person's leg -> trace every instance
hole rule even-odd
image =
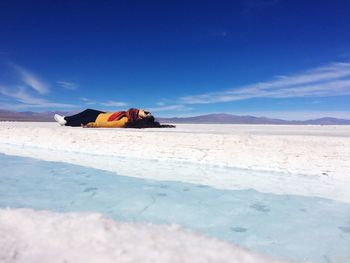
[[[94,122],[99,114],[101,113],[105,113],[106,112],[91,109],[87,109],[75,115],[63,117],[68,122],[64,125],[67,126],[71,126],[76,127],[81,126],[81,124],[85,125],[90,122]]]

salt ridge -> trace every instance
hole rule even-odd
[[[281,261],[246,250],[239,247],[186,230],[176,225],[161,225],[126,223],[117,222],[96,213],[57,213],[46,211],[35,211],[28,209],[0,209],[0,262],[30,263],[43,262],[92,262],[115,262],[122,263],[126,262],[179,263],[213,262],[248,263],[276,263]]]
[[[245,189],[252,188],[262,192],[281,194],[291,194],[322,197],[350,203],[350,194],[347,187],[350,182],[350,126],[271,126],[237,125],[180,125],[175,129],[149,129],[143,130],[127,129],[89,129],[61,127],[54,123],[28,123],[2,122],[0,126],[0,153],[36,158],[49,161],[61,161],[111,171],[123,175],[162,180],[171,180],[204,184],[223,189]],[[238,168],[247,171],[241,175],[239,171],[228,173],[224,170],[214,176],[210,166],[217,166],[223,168]],[[114,158],[129,158],[121,162],[115,161]],[[189,169],[188,163],[198,164]]]

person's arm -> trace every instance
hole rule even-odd
[[[84,125],[85,124],[81,124],[81,127],[86,128],[96,128],[97,126],[96,122],[90,122],[86,124]]]

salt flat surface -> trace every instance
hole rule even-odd
[[[278,258],[294,260],[300,262],[330,263],[350,261],[350,224],[349,220],[350,204],[314,197],[268,194],[251,190],[222,190],[202,185],[168,181],[159,181],[123,176],[110,172],[64,163],[43,161],[31,158],[4,155],[0,153],[0,208],[27,208],[60,212],[98,212],[117,221],[162,224],[176,224],[212,237],[241,246],[249,250]]]
[[[348,212],[350,176],[350,126],[292,126],[252,125],[180,125],[175,129],[89,129],[61,127],[54,123],[34,123],[0,122],[0,153],[81,165],[112,172],[116,175],[121,175],[161,181],[175,181],[213,187],[206,195],[208,200],[226,200],[225,195],[243,202],[228,201],[227,205],[235,203],[234,209],[230,210],[213,202],[205,203],[202,195],[199,199],[203,202],[190,207],[193,202],[176,199],[173,205],[181,204],[187,208],[189,217],[171,217],[163,223],[171,223],[175,220],[190,220],[178,223],[191,228],[195,217],[202,213],[193,213],[194,207],[204,211],[202,204],[207,204],[214,213],[223,208],[222,216],[205,218],[216,223],[206,233],[216,232],[218,226],[231,227],[232,232],[242,236],[233,242],[252,244],[255,252],[262,244],[256,236],[265,236],[264,242],[270,238],[271,246],[282,247],[296,254],[321,256],[320,262],[340,262],[336,256],[347,257],[346,244],[349,240]],[[1,261],[13,262],[17,259],[34,262],[42,258],[56,258],[61,261],[66,257],[72,262],[92,260],[106,262],[115,260],[116,245],[129,238],[123,235],[119,241],[105,224],[80,221],[92,214],[74,214],[78,221],[71,220],[70,214],[59,214],[26,210],[0,210],[0,241]],[[103,191],[95,190],[96,186],[86,187],[80,192],[65,186],[77,195],[71,200],[64,198],[70,195],[53,188],[66,181],[53,173],[55,184],[44,183],[48,191],[38,191],[40,183],[47,177],[26,180],[25,176],[13,178],[16,173],[9,172],[9,177],[2,177],[1,185],[6,186],[0,194],[9,193],[0,197],[5,207],[7,202],[18,207],[64,211],[81,211],[79,207],[87,207],[86,211],[96,211],[90,204],[102,209],[106,201],[103,197]],[[137,243],[139,236],[121,247],[128,246],[117,255],[125,255],[122,262],[138,262],[142,253],[142,262],[152,261],[159,256],[163,262],[174,262],[173,256],[183,251],[194,263],[192,251],[207,257],[197,262],[221,261],[217,254],[227,255],[222,261],[238,257],[235,249],[233,254],[204,241],[202,249],[197,249],[190,237],[177,246],[176,239],[183,240],[175,235],[169,237],[170,250],[163,248],[156,236],[160,232],[143,225],[149,236]],[[135,199],[128,200],[128,206],[119,206],[126,201],[118,202],[117,208],[128,211],[134,207],[140,208],[142,213],[134,216],[139,219],[143,216],[154,219],[161,215],[157,209],[162,203],[159,199],[168,199],[161,191],[155,202],[146,197],[139,200],[148,200],[150,204],[158,204],[150,207]],[[315,241],[329,241],[330,245],[323,243],[315,250],[308,250],[307,244]],[[128,234],[137,233],[113,221],[113,228],[122,229]],[[310,233],[307,237],[311,239],[302,246],[305,250],[298,248],[298,240],[305,239],[305,233]],[[287,219],[294,221],[295,225],[287,223],[291,232],[279,235],[285,227]],[[247,225],[231,225],[231,216]],[[107,207],[105,211],[96,210],[113,217],[112,208]],[[239,196],[235,193],[221,194],[225,190],[241,190]],[[259,213],[260,223],[255,222],[251,214]],[[135,245],[144,252],[129,253]],[[158,249],[166,254],[164,259],[162,252],[150,253],[144,261],[144,255]],[[298,237],[297,225],[306,230]],[[147,242],[154,237],[157,241],[151,247]],[[243,238],[249,228],[255,232]],[[190,262],[185,258],[174,258],[180,262]],[[68,248],[75,245],[77,250],[70,253]],[[162,229],[159,238],[163,238],[166,230]],[[254,226],[262,225],[266,227],[254,230]],[[107,185],[102,180],[99,189]],[[216,188],[219,192],[217,197],[213,196]],[[104,234],[98,229],[109,229]],[[52,195],[45,196],[51,188]],[[164,202],[163,207],[168,207],[169,202]],[[260,256],[250,261],[262,260]],[[279,194],[271,199],[265,197]],[[199,222],[193,226],[204,226]],[[106,199],[114,195],[107,194]],[[50,237],[59,237],[56,241]],[[88,246],[85,240],[91,240]],[[241,258],[236,262],[245,262]],[[266,225],[271,222],[271,229]],[[61,250],[54,250],[57,245]],[[8,183],[14,186],[8,188]],[[250,216],[244,216],[247,211]]]
[[[65,262],[69,263],[78,262],[102,262],[106,263],[113,262],[123,263],[128,262],[157,262],[161,263],[206,262],[254,263],[283,262],[242,249],[238,247],[185,230],[176,225],[160,226],[149,224],[121,223],[114,221],[95,213],[56,213],[43,211],[39,212],[28,209],[0,209],[0,261],[5,263],[12,262],[26,263],[49,262]]]
[[[31,157],[52,161],[62,161],[117,172],[124,175],[161,180],[171,180],[205,184],[222,189],[246,189],[251,188],[264,192],[283,194],[294,194],[323,197],[350,203],[350,194],[348,190],[350,183],[350,126],[287,126],[265,125],[217,125],[179,124],[176,129],[85,129],[59,126],[55,123],[0,122],[0,153]],[[213,176],[212,165],[219,169],[236,168],[249,171],[252,176],[248,177],[236,172],[234,176],[224,170]],[[193,173],[193,169],[200,169],[203,173],[198,176]],[[127,158],[122,161],[113,158]],[[190,164],[200,164],[199,168]],[[154,172],[157,167],[159,173]]]

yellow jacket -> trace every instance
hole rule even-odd
[[[122,128],[124,127],[126,122],[128,122],[128,118],[127,117],[123,117],[119,120],[112,121],[108,121],[108,118],[115,112],[109,112],[105,113],[100,113],[95,121],[96,122],[91,122],[86,125],[87,127],[100,128]]]

